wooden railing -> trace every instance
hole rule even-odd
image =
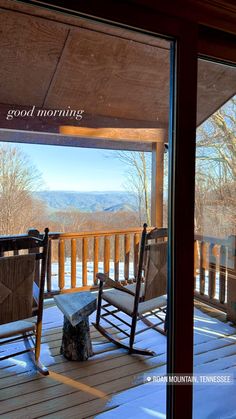
[[[231,236],[225,239],[196,235],[195,234],[194,253],[194,292],[196,298],[208,304],[218,308],[224,311],[227,311],[227,290],[229,278],[235,278],[235,263],[234,258],[235,248],[233,243],[235,242],[235,236]]]
[[[125,284],[132,282],[137,274],[139,246],[141,236],[142,228],[129,229],[102,231],[74,233],[50,233],[50,247],[47,280],[47,287],[46,296],[50,296],[59,292],[69,292],[77,290],[83,290],[97,288],[96,273],[102,271],[117,280],[121,281]],[[196,235],[194,247],[195,264],[194,275],[194,293],[196,298],[206,303],[225,311],[227,310],[227,289],[228,271],[232,272],[230,261],[232,238],[221,239],[213,237],[202,236]]]
[[[72,233],[50,233],[50,241],[48,263],[47,276],[45,296],[49,297],[54,294],[61,292],[70,292],[80,290],[92,289],[97,287],[96,273],[99,271],[106,273],[116,280],[119,280],[126,284],[133,281],[137,274],[139,246],[141,236],[142,228],[136,228],[134,229],[127,229],[115,230]]]
[[[106,273],[117,281],[121,281],[125,284],[133,282],[137,274],[138,264],[139,245],[141,237],[142,228],[70,233],[50,233],[49,252],[48,259],[45,297],[50,297],[57,293],[79,291],[97,288],[96,274],[98,271]],[[235,258],[235,247],[236,239],[234,235],[224,239],[195,235],[194,252],[194,294],[197,299],[222,310],[227,311],[228,298],[227,293],[230,278],[236,281]],[[40,234],[35,230],[30,230],[29,234]]]

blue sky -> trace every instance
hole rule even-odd
[[[41,172],[44,182],[41,189],[58,190],[91,191],[112,191],[125,190],[124,184],[125,182],[125,169],[123,165],[116,156],[116,151],[104,150],[87,149],[76,147],[67,147],[9,143],[9,145],[14,145],[21,149],[28,157],[31,163]],[[0,143],[2,145],[7,143]]]

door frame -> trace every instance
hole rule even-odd
[[[171,7],[166,6],[164,12],[158,4],[153,5],[148,2],[121,2],[101,0],[100,2],[90,1],[76,4],[72,1],[27,1],[18,0],[18,4],[24,3],[28,5],[45,7],[59,12],[107,23],[114,25],[173,39],[176,46],[172,49],[172,59],[170,108],[169,149],[170,153],[168,231],[169,261],[168,276],[168,293],[169,297],[168,314],[168,323],[169,331],[167,341],[168,374],[193,374],[193,317],[194,265],[194,201],[195,179],[195,151],[197,84],[197,62],[198,54],[204,56],[236,63],[236,41],[235,36],[214,30],[206,26],[201,26],[195,19],[191,19],[187,13],[185,18],[173,15],[173,11]],[[182,417],[184,408],[184,415],[190,419],[192,415],[192,384],[185,386],[175,385],[167,386],[167,419]],[[206,19],[211,20],[210,13]],[[227,31],[227,21],[225,25]]]

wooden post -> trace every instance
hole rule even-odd
[[[75,288],[76,286],[76,239],[73,239],[72,237],[71,242],[71,288]]]
[[[139,247],[140,235],[137,233],[135,233],[134,236],[134,243],[133,241],[134,251],[133,249],[134,254],[133,258],[135,259],[133,261],[134,265],[134,279],[136,280],[138,272],[138,268],[139,252]]]
[[[207,268],[207,246],[206,242],[202,241],[201,243],[200,250],[200,294],[203,295],[205,294],[205,272]]]
[[[39,261],[36,262],[35,273],[35,281],[38,286],[40,282],[40,270]],[[37,237],[35,238],[40,237],[40,232],[36,229],[32,228],[28,230],[28,236]],[[29,249],[29,253],[37,253],[39,252],[39,248],[31,248],[33,249]]]
[[[227,278],[228,285],[227,288],[227,319],[233,322],[234,323],[236,323],[236,236],[233,235],[229,237],[228,253],[227,268],[228,275]]]
[[[198,252],[198,242],[196,239],[194,242],[194,290],[196,290],[196,281],[198,270],[199,261]]]
[[[216,244],[215,246],[212,242],[209,247],[209,277],[208,294],[210,299],[212,299],[215,297],[216,287]]]
[[[119,235],[115,235],[115,239],[114,256],[114,277],[115,281],[118,281],[119,279],[119,261],[120,257],[119,240]]]
[[[88,240],[85,236],[82,241],[82,282],[83,286],[87,286],[87,268],[88,250]]]
[[[105,236],[104,239],[104,273],[109,276],[110,258],[110,238],[107,236]]]
[[[52,244],[51,240],[49,240],[48,245],[48,250],[47,267],[47,278],[46,276],[47,284],[47,291],[50,292],[52,291],[51,281],[52,265]]]
[[[164,129],[158,129],[159,134],[158,139],[157,137],[158,142],[152,144],[152,180],[151,185],[152,183],[151,192],[151,222],[153,226],[159,227],[163,227],[163,190],[164,168],[164,152],[165,148],[164,144],[165,138],[167,131]]]
[[[58,255],[59,273],[59,287],[61,291],[64,288],[65,284],[65,244],[64,239],[59,239],[58,248]]]
[[[127,283],[129,279],[129,268],[130,250],[130,235],[126,234],[125,233],[124,240],[124,278],[126,282]]]
[[[94,237],[94,258],[93,275],[93,279],[94,285],[97,285],[98,281],[96,277],[97,272],[98,273],[99,251],[99,239],[98,237]]]
[[[225,302],[226,292],[225,293],[226,289],[226,246],[222,245],[221,244],[220,251],[220,269],[219,267],[220,272],[219,283],[219,299],[222,304]]]

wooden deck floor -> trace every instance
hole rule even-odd
[[[120,417],[116,410],[123,400],[127,402],[126,397],[114,397],[118,392],[122,395],[133,388],[140,389],[144,388],[147,375],[165,373],[166,365],[166,338],[158,333],[151,331],[155,335],[145,335],[146,332],[139,335],[139,345],[151,348],[157,352],[157,356],[150,358],[138,356],[131,356],[106,341],[93,327],[91,333],[95,355],[84,363],[70,362],[64,359],[59,353],[60,348],[62,316],[55,306],[45,309],[42,352],[42,361],[49,367],[50,375],[46,377],[41,376],[33,370],[26,355],[0,362],[0,412],[1,418],[37,418],[41,417],[54,418],[92,418],[104,411],[110,411],[113,417]],[[195,365],[205,366],[205,371],[212,371],[211,367],[218,360],[222,361],[222,356],[226,359],[228,367],[234,362],[236,351],[236,338],[235,329],[219,320],[224,320],[221,313],[209,309],[214,317],[210,317],[201,311],[196,312]],[[146,392],[140,391],[140,398]],[[139,392],[135,392],[137,398]]]

